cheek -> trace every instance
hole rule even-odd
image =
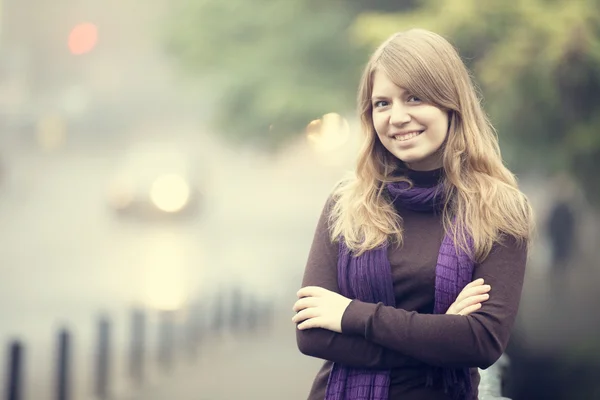
[[[446,139],[449,130],[447,121],[442,121],[438,124],[437,129],[438,135],[438,140],[442,142]]]
[[[385,128],[387,124],[382,115],[378,114],[375,114],[372,116],[373,126],[378,135],[380,136],[385,134]]]
[[[446,114],[439,110],[435,110],[438,111],[431,116],[430,121],[430,127],[435,131],[435,135],[436,141],[443,142],[446,138],[449,128],[449,120]]]
[[[441,140],[445,141],[449,133],[449,119],[446,117],[445,117],[440,125],[440,131],[441,129],[443,139]]]

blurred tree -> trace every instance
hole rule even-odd
[[[353,7],[360,12],[370,11],[387,12],[395,12],[406,11],[417,6],[420,0],[336,0],[343,2],[347,6]]]
[[[365,10],[388,11],[401,11],[413,7],[418,0],[252,0],[232,0],[225,2],[218,0],[185,0],[177,3],[167,26],[166,47],[186,71],[202,79],[209,97],[217,104],[213,121],[220,132],[244,143],[264,147],[277,146],[302,133],[309,122],[329,112],[345,113],[354,109],[356,89],[360,73],[368,55],[368,47],[356,42],[349,31],[357,15]]]
[[[595,204],[600,205],[600,164],[596,161],[600,156],[600,51],[600,0],[523,0],[516,2],[501,0],[449,0],[442,2],[434,0],[423,0],[419,8],[407,13],[365,13],[358,18],[353,28],[354,35],[363,44],[374,46],[396,31],[416,27],[429,29],[448,37],[459,49],[473,70],[485,96],[486,107],[499,131],[501,140],[510,164],[518,170],[538,166],[551,173],[556,170],[568,169],[579,178],[588,196]]]
[[[366,58],[366,48],[353,42],[348,31],[355,17],[355,11],[337,1],[289,0],[187,0],[173,3],[176,8],[167,27],[167,49],[186,70],[206,82],[204,96],[213,99],[217,105],[214,115],[219,132],[250,145],[274,147],[303,132],[309,122],[329,112],[344,113],[354,108],[356,87],[361,68]]]

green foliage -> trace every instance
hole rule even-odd
[[[336,0],[338,1],[342,1],[344,6],[354,7],[359,12],[372,11],[385,12],[400,12],[415,8],[418,4],[420,0]],[[329,0],[330,2],[335,0]]]
[[[354,107],[356,87],[361,68],[366,59],[365,48],[352,42],[348,31],[355,14],[334,2],[271,0],[184,0],[171,18],[168,30],[167,48],[187,71],[208,81],[205,95],[217,103],[214,122],[219,132],[247,144],[270,147],[280,145],[290,138],[302,132],[309,122],[329,112],[345,112]]]
[[[377,4],[363,0],[229,0],[182,0],[172,18],[168,31],[167,47],[185,69],[206,82],[204,97],[216,101],[215,120],[217,131],[244,142],[269,147],[280,145],[303,131],[308,122],[328,112],[344,113],[353,109],[358,78],[370,50],[394,32],[412,27],[427,28],[448,37],[458,48],[472,70],[485,98],[485,106],[499,132],[500,140],[509,164],[516,170],[535,167],[548,171],[568,169],[580,178],[592,199],[600,201],[600,163],[595,162],[600,151],[600,0],[521,0],[517,2],[502,0],[399,0],[396,14],[382,11],[394,9],[394,2],[378,0]]]

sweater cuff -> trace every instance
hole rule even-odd
[[[353,299],[346,309],[342,317],[341,326],[343,334],[350,334],[359,335],[366,338],[366,329],[368,321],[375,312],[377,304],[368,303]]]

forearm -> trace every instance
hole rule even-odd
[[[507,246],[496,246],[488,258],[476,268],[473,279],[482,278],[492,287],[489,300],[485,301],[479,310],[467,316],[422,314],[377,304],[370,304],[354,300],[347,308],[342,319],[342,333],[358,335],[374,343],[429,364],[447,367],[473,367],[486,368],[498,359],[506,347],[518,309],[524,275],[526,251],[510,240]]]
[[[392,350],[361,337],[354,335],[342,334],[323,329],[310,329],[306,330],[298,330],[296,335],[298,347],[301,352],[306,355],[346,365],[351,367],[375,369],[390,369],[417,365],[422,363],[397,351]]]
[[[359,334],[364,338],[373,343],[428,364],[446,367],[473,367],[486,368],[497,360],[501,355],[506,344],[479,322],[475,316],[469,316],[422,314],[384,306],[380,304],[371,304],[355,301],[349,307],[348,313],[359,313],[370,317],[362,317],[351,324],[346,323],[343,327],[344,334]]]

